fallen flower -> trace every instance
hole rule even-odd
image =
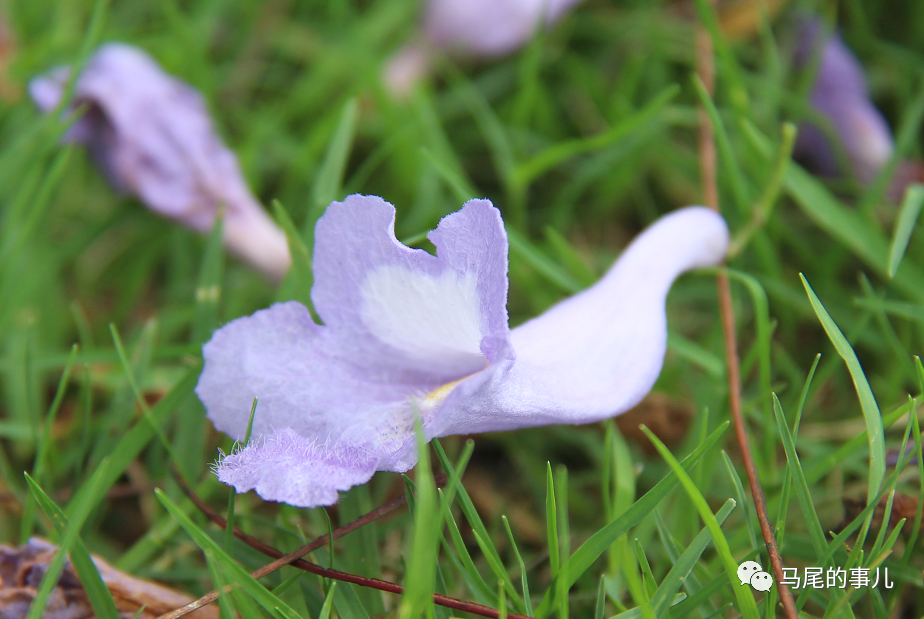
[[[255,489],[263,498],[305,507],[336,503],[339,492],[369,480],[376,470],[404,472],[416,463],[415,419],[419,417],[425,438],[563,423],[590,423],[624,412],[642,399],[659,375],[666,346],[665,298],[674,279],[685,270],[719,263],[727,248],[729,231],[718,213],[694,206],[663,217],[635,240],[600,282],[511,331],[507,328],[507,237],[498,211],[486,200],[470,200],[461,210],[444,218],[428,237],[437,248],[437,256],[399,244],[394,235],[395,208],[378,197],[355,195],[331,204],[315,227],[313,304],[324,325],[317,325],[304,305],[290,301],[233,321],[216,332],[204,348],[205,366],[196,390],[215,426],[237,440],[244,439],[253,398],[259,398],[251,443],[224,457],[217,466],[218,478],[242,492]]]
[[[127,44],[111,43],[101,47],[89,61],[76,82],[74,98],[69,114],[84,105],[88,108],[64,136],[65,141],[84,143],[102,171],[117,190],[135,194],[152,210],[202,233],[210,230],[220,209],[224,208],[224,243],[231,251],[257,268],[274,281],[280,281],[289,267],[290,259],[285,235],[269,217],[247,187],[233,152],[226,147],[216,133],[201,95],[191,87],[167,74],[144,52]],[[69,74],[68,67],[60,67],[32,80],[29,85],[30,94],[40,109],[47,113],[55,109],[61,100]]]
[[[551,27],[581,0],[429,0],[425,7],[421,34],[418,39],[404,46],[385,67],[384,82],[394,94],[405,95],[427,70],[434,54],[445,53],[458,57],[493,58],[511,53],[532,39],[540,24]]]
[[[862,66],[837,33],[830,32],[819,20],[804,18],[798,29],[798,46],[795,58],[796,66],[811,67],[817,54],[817,69],[810,97],[812,107],[829,122],[834,136],[831,136],[815,124],[805,123],[799,129],[795,154],[818,173],[827,176],[837,176],[842,172],[836,152],[842,149],[851,168],[849,173],[863,183],[870,183],[893,154],[894,146],[891,130],[881,114],[871,101]],[[837,143],[832,144],[829,137],[836,137]]]

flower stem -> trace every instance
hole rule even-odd
[[[285,554],[234,527],[234,535],[253,548],[277,559],[255,571],[250,575],[258,579],[286,565],[301,569],[328,578],[397,594],[403,594],[404,587],[399,584],[379,579],[365,577],[323,567],[300,558],[316,549],[327,545],[329,536],[324,535],[292,552]],[[332,532],[332,538],[337,539],[407,504],[406,496],[402,495]],[[501,615],[498,610],[484,605],[434,593],[433,598],[435,604],[481,616],[496,619]],[[227,526],[225,519],[205,503],[182,479],[179,475],[175,475],[177,483],[190,500],[215,524],[223,528]],[[231,585],[222,590],[216,590],[185,606],[160,616],[156,619],[177,619],[216,600],[223,592],[230,591]],[[507,619],[530,619],[523,614],[506,613]],[[439,487],[446,483],[446,475],[437,475],[435,481]]]
[[[747,429],[743,418],[741,404],[741,381],[735,329],[735,319],[728,276],[724,271],[717,275],[717,288],[725,346],[729,394],[729,407],[752,494],[762,534],[765,541],[782,605],[787,619],[798,619],[798,614],[792,594],[783,582],[784,577],[782,561],[772,527],[767,513],[766,502],[751,451]],[[719,212],[719,201],[716,174],[716,150],[714,128],[705,107],[700,105],[698,109],[699,131],[699,159],[705,205]],[[714,89],[715,75],[712,38],[705,27],[700,24],[696,31],[696,64],[697,72],[711,97]],[[711,5],[715,0],[708,0]]]

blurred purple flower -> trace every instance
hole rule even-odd
[[[84,144],[115,189],[137,195],[151,210],[204,233],[210,229],[220,208],[224,208],[224,242],[230,250],[253,265],[274,281],[282,280],[290,261],[285,235],[269,217],[247,187],[233,152],[226,147],[216,133],[202,98],[196,90],[167,74],[144,52],[127,44],[111,43],[101,47],[89,61],[77,80],[71,111],[87,104],[86,111],[65,134],[64,140]],[[52,111],[60,102],[69,74],[69,68],[60,67],[32,80],[29,86],[31,97],[44,112]]]
[[[663,217],[636,239],[598,284],[557,304],[537,318],[509,331],[507,313],[507,237],[498,211],[486,200],[469,200],[461,210],[444,218],[428,237],[437,248],[437,256],[399,244],[394,235],[395,208],[378,197],[355,195],[331,204],[316,226],[312,301],[324,325],[316,324],[305,307],[295,302],[278,304],[227,324],[204,347],[205,366],[196,390],[216,428],[241,441],[244,437],[254,396],[259,398],[251,443],[224,457],[217,466],[218,478],[242,492],[255,489],[263,498],[307,507],[336,503],[339,492],[367,481],[376,470],[403,472],[417,462],[414,422],[418,416],[426,438],[564,423],[590,423],[622,413],[643,399],[660,373],[666,346],[665,298],[674,279],[686,269],[717,264],[727,250],[728,232],[723,218],[703,207],[689,207]]]
[[[817,126],[809,123],[800,127],[796,149],[796,155],[817,173],[828,176],[837,176],[841,172],[836,152],[842,149],[851,168],[848,172],[863,183],[870,183],[889,159],[894,151],[892,133],[882,115],[871,102],[862,66],[837,33],[830,32],[820,20],[804,17],[798,28],[798,44],[795,60],[797,66],[811,67],[817,55],[818,64],[810,99],[813,108],[829,122],[837,141],[832,145],[827,133]]]
[[[408,92],[429,67],[430,59],[434,53],[443,52],[459,57],[493,58],[513,52],[532,38],[541,22],[550,27],[582,0],[430,0],[426,3],[421,35],[417,40],[408,44],[397,53],[386,67],[384,78],[386,85],[395,93],[400,95]]]

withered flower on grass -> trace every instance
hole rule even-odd
[[[819,20],[805,16],[797,29],[798,43],[794,63],[803,69],[815,71],[810,97],[811,106],[829,126],[825,127],[809,122],[803,123],[799,130],[795,153],[816,173],[832,177],[843,175],[852,176],[865,185],[871,183],[892,156],[895,148],[892,133],[885,119],[871,100],[863,67],[836,31],[832,32]],[[897,172],[897,182],[908,176],[910,169],[905,165]],[[900,196],[904,185],[912,179],[906,179],[901,187],[892,192]],[[843,169],[842,162],[848,165],[850,169]]]
[[[64,136],[64,140],[85,144],[102,171],[117,190],[134,194],[152,210],[200,232],[210,230],[219,211],[224,208],[224,242],[231,251],[254,266],[275,282],[281,280],[289,267],[290,261],[285,235],[269,217],[250,191],[241,173],[236,157],[217,135],[201,95],[191,87],[167,74],[144,52],[127,44],[111,43],[103,46],[94,54],[76,81],[74,98],[68,113],[85,105],[85,111]],[[30,95],[44,112],[52,111],[60,102],[70,71],[63,66],[35,79],[29,85]]]
[[[510,331],[507,314],[507,237],[499,213],[488,200],[470,200],[461,210],[444,218],[429,238],[437,248],[437,256],[401,245],[394,236],[395,208],[378,197],[354,195],[330,205],[316,225],[311,299],[323,325],[315,324],[307,308],[297,302],[281,303],[234,321],[217,331],[204,348],[205,365],[196,390],[215,426],[237,440],[244,439],[253,398],[259,398],[251,442],[223,458],[217,466],[218,478],[241,491],[255,489],[263,498],[308,507],[336,503],[339,492],[369,480],[376,470],[404,472],[416,464],[415,418],[427,438],[564,423],[579,424],[602,420],[626,411],[644,397],[661,371],[667,338],[665,299],[673,280],[685,270],[719,263],[728,247],[728,232],[722,216],[701,206],[682,209],[661,218],[635,240],[597,284],[561,302],[539,316]]]
[[[399,95],[406,94],[428,69],[434,54],[447,53],[455,57],[494,58],[513,52],[528,42],[540,27],[551,27],[581,0],[429,0],[425,5],[422,26],[417,39],[404,46],[391,60],[385,69],[384,81],[391,91]]]

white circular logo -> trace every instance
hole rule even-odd
[[[738,566],[737,573],[741,585],[749,584],[754,573],[763,572],[760,564],[754,561],[745,561]]]
[[[773,582],[773,577],[767,572],[760,571],[753,574],[750,581],[751,586],[756,590],[765,592],[771,589]]]

